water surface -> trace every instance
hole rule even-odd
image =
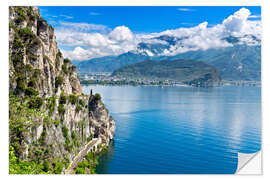
[[[237,152],[252,153],[259,151],[261,147],[261,87],[250,87],[230,86],[210,88],[180,87],[168,87],[146,86],[135,87],[129,86],[83,86],[84,93],[88,94],[92,88],[94,93],[100,93],[105,104],[116,121],[116,134],[113,143],[109,146],[109,151],[100,158],[100,164],[97,169],[97,173],[122,174],[174,174],[189,173],[187,174],[202,173],[223,173],[235,173],[237,166]]]

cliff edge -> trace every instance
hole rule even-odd
[[[78,77],[76,68],[69,59],[65,59],[57,46],[54,30],[40,15],[38,7],[9,7],[9,100],[9,173],[13,174],[48,173],[64,173],[66,169],[80,151],[92,140],[96,138],[100,139],[97,148],[91,149],[93,153],[102,151],[103,147],[107,147],[115,132],[115,122],[104,105],[99,94],[84,95]]]

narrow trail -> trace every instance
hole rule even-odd
[[[73,170],[77,167],[78,163],[79,162],[86,156],[87,152],[93,148],[93,147],[98,148],[94,146],[98,145],[95,143],[97,143],[99,139],[97,138],[96,138],[92,140],[83,148],[85,149],[83,149],[78,153],[70,164],[68,168],[65,170],[65,174],[72,174]]]

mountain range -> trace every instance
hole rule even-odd
[[[151,42],[141,42],[138,44],[136,49],[116,56],[107,56],[88,60],[76,63],[79,72],[112,72],[126,65],[148,60],[160,61],[161,60],[174,60],[181,59],[202,61],[217,68],[221,75],[221,78],[225,80],[244,80],[261,81],[261,40],[252,35],[243,35],[242,37],[230,36],[232,35],[223,38],[224,42],[230,43],[231,46],[220,48],[196,49],[192,50],[192,46],[189,51],[167,55],[175,45],[176,46],[185,48],[183,42],[189,37],[178,37],[167,35],[162,35],[151,39],[156,41],[155,43]],[[248,43],[244,43],[243,39],[248,40]]]
[[[118,69],[112,73],[112,77],[113,76],[120,78],[128,78],[150,80],[158,80],[162,81],[165,80],[169,80],[176,81],[191,85],[200,86],[212,86],[219,83],[220,79],[220,75],[217,69],[200,61],[178,59],[180,60],[166,60],[158,61],[148,60],[141,62],[124,66]]]

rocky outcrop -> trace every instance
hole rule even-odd
[[[79,95],[83,92],[78,79],[76,67],[72,65],[71,61],[64,59],[60,51],[57,47],[56,38],[54,34],[54,30],[40,15],[39,10],[35,7],[10,7],[9,25],[9,38],[10,62],[9,66],[10,70],[10,91],[15,91],[20,94],[24,93],[24,89],[30,82],[30,86],[36,89],[41,96],[46,97],[52,96],[58,94],[58,96],[63,89],[67,95],[73,93]],[[18,84],[23,86],[18,87]]]
[[[65,162],[67,163],[73,160],[77,153],[84,149],[88,142],[95,138],[101,139],[98,148],[94,151],[99,151],[103,146],[107,146],[114,136],[115,128],[115,122],[104,105],[99,94],[84,95],[78,77],[76,68],[69,59],[65,59],[57,46],[54,30],[40,15],[38,8],[34,7],[9,7],[9,92],[13,95],[9,105],[10,119],[10,145],[14,147],[16,155],[23,160],[33,161],[41,164],[48,160],[51,168],[56,166],[56,161]],[[22,126],[23,133],[11,126],[18,123]],[[26,106],[25,110],[28,114],[21,112],[20,106]],[[21,117],[26,118],[26,121],[18,121]],[[63,167],[60,172],[65,172]]]

